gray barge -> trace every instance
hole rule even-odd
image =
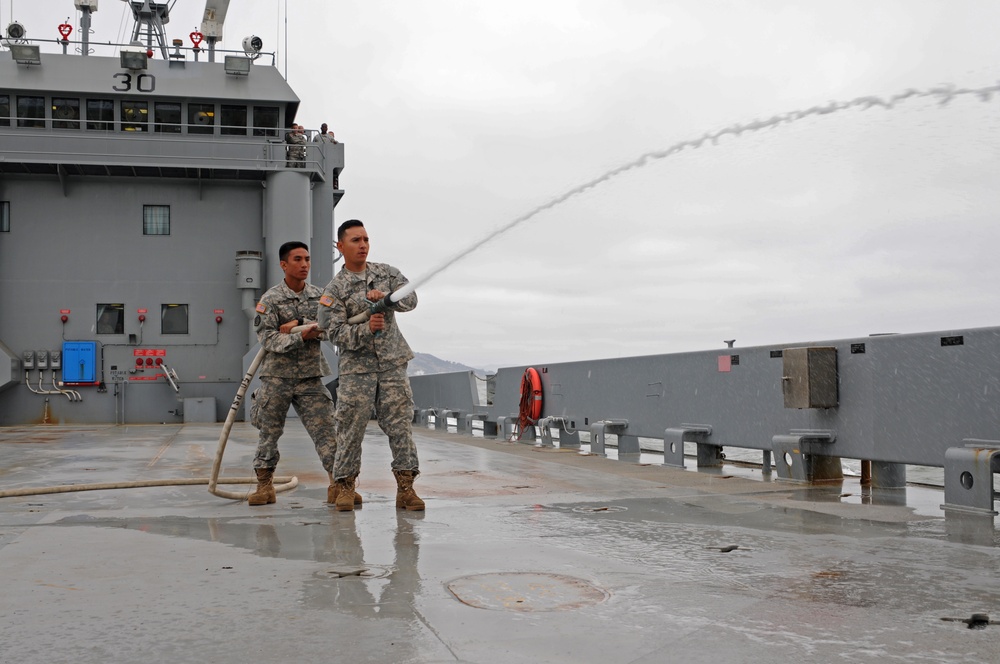
[[[327,281],[336,265],[331,246],[344,145],[309,142],[304,164],[289,164],[282,135],[296,117],[298,98],[253,46],[239,54],[187,46],[130,47],[114,57],[35,52],[14,36],[0,56],[0,568],[8,572],[0,602],[0,660],[20,663],[174,661],[512,662],[813,661],[996,662],[1000,597],[1000,537],[995,525],[995,473],[1000,470],[1000,328],[969,329],[502,368],[486,382],[469,372],[413,377],[415,437],[420,453],[425,514],[396,511],[385,437],[372,425],[364,443],[361,510],[338,514],[325,503],[327,480],[297,419],[287,425],[279,474],[296,475],[298,486],[263,508],[220,498],[205,489],[229,405],[257,347],[246,315],[275,275],[276,248],[287,239],[306,239],[312,247],[314,284]],[[257,431],[237,420],[221,469],[223,482],[238,482],[249,473]],[[138,35],[162,32],[167,3],[134,2]],[[915,465],[941,468],[944,489],[914,485],[906,470]],[[524,375],[537,376],[537,412],[522,405]],[[843,460],[860,463],[862,478],[843,475]],[[736,448],[754,463],[736,463],[724,453]]]

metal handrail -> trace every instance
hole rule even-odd
[[[215,47],[214,52],[218,54],[233,54],[256,59],[269,56],[271,60],[270,66],[276,66],[277,52],[261,52],[250,56],[245,51],[236,49],[223,49]],[[54,44],[63,49],[63,54],[69,54],[64,51],[70,46],[83,46],[84,42],[80,40],[46,39],[28,38],[22,41],[26,43]],[[195,57],[195,62],[200,62],[200,53],[208,53],[208,47],[176,46],[171,44],[166,47],[171,52],[185,52],[190,51]],[[135,44],[114,42],[97,42],[89,40],[85,43],[89,48],[100,47],[105,47],[113,49],[125,47],[134,48]],[[1,39],[4,45],[11,40]],[[46,53],[55,51],[42,51]],[[155,50],[159,48],[158,44]]]
[[[207,135],[183,135],[110,131],[72,133],[73,139],[81,139],[90,145],[97,141],[102,147],[114,142],[124,145],[141,145],[141,151],[112,154],[104,147],[91,150],[73,148],[72,144],[62,143],[59,150],[47,150],[35,140],[30,146],[12,147],[10,141],[4,141],[5,146],[0,152],[0,159],[7,161],[21,161],[34,163],[71,162],[75,160],[116,165],[151,165],[204,164],[208,162],[239,164],[248,169],[267,168],[277,170],[285,167],[287,143],[272,137],[223,137]],[[319,143],[310,142],[305,145],[307,158],[304,163],[304,169],[325,173],[327,168],[326,155]],[[31,136],[36,138],[44,132],[45,138],[63,138],[71,134],[61,134],[58,129],[32,130]],[[0,139],[19,136],[26,137],[24,129],[0,128]],[[152,143],[174,149],[151,158],[149,148]],[[184,154],[184,147],[196,148],[198,154]],[[138,158],[142,164],[135,164]]]

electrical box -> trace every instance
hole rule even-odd
[[[49,354],[49,364],[51,369],[56,370],[61,369],[61,351],[51,351]]]
[[[23,369],[26,371],[35,369],[35,355],[34,351],[23,351],[22,356]]]
[[[816,408],[833,408],[838,406],[839,400],[837,361],[837,350],[833,347],[802,347],[782,350],[783,366],[782,385],[785,408],[805,409]]]
[[[263,253],[256,251],[238,251],[236,260],[237,289],[256,289],[260,287],[261,281],[261,266],[263,258]]]
[[[65,341],[62,347],[63,373],[63,382],[70,385],[77,384],[97,384],[97,341]]]
[[[44,370],[48,369],[48,360],[49,354],[47,350],[36,350],[36,356],[37,368],[40,370]]]

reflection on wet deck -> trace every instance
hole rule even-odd
[[[133,662],[137,659],[228,662],[275,660],[291,656],[308,661],[397,662],[494,662],[831,661],[844,657],[907,661],[995,662],[997,624],[973,630],[966,621],[977,612],[1000,618],[1000,537],[992,520],[944,517],[940,492],[918,488],[882,492],[863,490],[856,481],[811,487],[757,479],[744,473],[685,471],[420,429],[415,432],[423,469],[416,486],[428,505],[424,514],[396,511],[386,438],[374,426],[368,430],[359,489],[366,498],[362,510],[339,514],[325,505],[326,477],[302,428],[290,421],[278,473],[298,475],[301,485],[270,506],[254,507],[212,496],[204,486],[177,486],[0,498],[0,567],[8,572],[0,602],[0,641],[10,662]],[[0,428],[0,490],[60,484],[208,476],[221,425],[179,426]],[[228,445],[222,475],[248,475],[257,432],[238,424]]]

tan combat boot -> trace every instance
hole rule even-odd
[[[330,479],[330,484],[328,487],[328,496],[327,503],[335,506],[338,488],[333,478],[332,473],[328,472]],[[361,496],[355,490],[354,497],[354,504],[356,507],[362,505],[363,501]],[[355,483],[357,480],[357,476],[354,477]]]
[[[404,471],[393,471],[397,482],[397,486],[396,505],[397,509],[405,509],[409,511],[423,511],[425,508],[425,503],[416,494],[413,488],[413,483],[418,472],[411,470]]]
[[[255,492],[248,496],[248,504],[252,506],[256,506],[268,504],[272,504],[276,502],[276,495],[272,481],[274,469],[260,468],[255,469],[258,482]]]
[[[347,478],[345,479],[336,481],[334,485],[335,501],[335,507],[337,511],[353,511],[355,503],[354,496],[354,492],[355,478]]]

